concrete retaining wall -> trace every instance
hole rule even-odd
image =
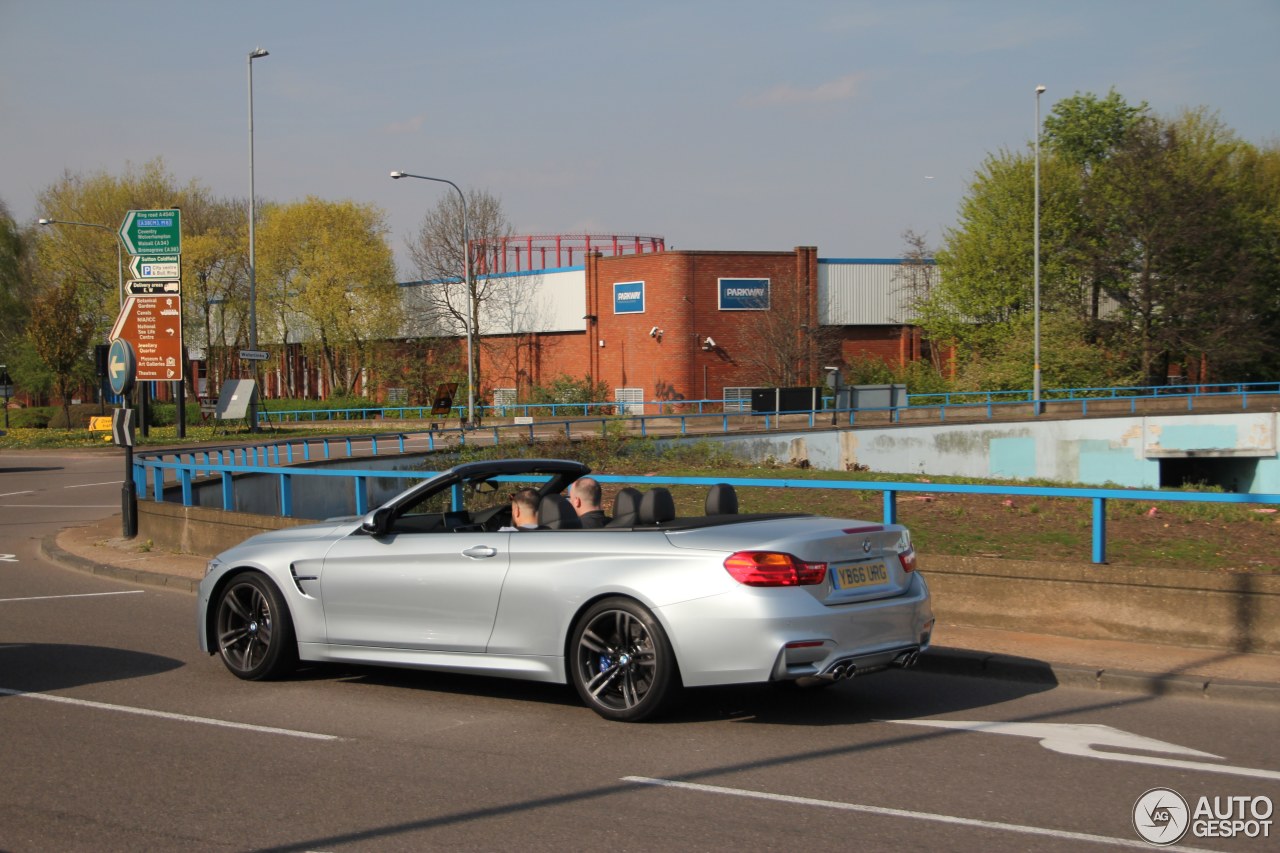
[[[311,523],[307,520],[228,511],[198,507],[184,507],[178,503],[159,503],[152,501],[138,501],[138,538],[152,541],[157,547],[177,552],[211,556],[229,548],[260,532]]]
[[[1090,639],[1136,640],[1244,652],[1280,653],[1280,576],[1052,563],[921,554],[921,569],[930,585],[938,619],[962,625],[1008,629]]]
[[[1217,573],[939,556],[921,554],[922,569],[932,591],[935,612],[942,622],[1095,639],[1137,640],[1242,652],[1280,653],[1280,576]],[[139,536],[165,549],[211,556],[259,532],[298,525],[302,520],[145,501],[139,503]]]

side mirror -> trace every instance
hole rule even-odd
[[[390,509],[386,507],[380,507],[365,515],[361,524],[361,529],[365,532],[375,536],[385,534],[387,530],[390,518]]]

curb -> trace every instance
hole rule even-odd
[[[195,593],[199,585],[199,580],[173,576],[157,572],[129,569],[93,561],[71,553],[61,548],[56,541],[58,531],[47,535],[40,540],[37,553],[43,558],[69,569],[133,583]]]
[[[1166,696],[1280,706],[1280,684],[1169,674],[1157,674],[1056,663],[974,650],[945,647],[932,647],[921,653],[917,668],[932,673],[986,678],[1150,696]]]

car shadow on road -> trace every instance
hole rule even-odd
[[[0,688],[5,696],[17,693],[42,693],[93,684],[151,676],[182,667],[185,663],[176,659],[129,650],[98,646],[36,643],[27,644],[19,643],[0,643]]]
[[[1053,689],[1057,685],[1052,679],[1031,681],[1003,680],[947,675],[920,670],[883,672],[814,689],[799,689],[789,685],[757,684],[686,689],[673,707],[645,724],[684,724],[726,721],[805,726],[834,726],[883,719],[934,715],[985,707]],[[291,675],[288,680],[330,681],[373,685],[398,689],[570,707],[585,707],[571,686],[475,675],[338,664],[308,664]]]

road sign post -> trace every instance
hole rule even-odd
[[[131,344],[123,339],[112,340],[108,353],[108,378],[113,392],[124,397],[124,408],[113,411],[112,432],[114,443],[125,448],[125,468],[121,495],[122,509],[122,534],[126,539],[137,535],[137,504],[136,487],[133,480],[133,445],[134,441],[133,410],[128,407],[128,395],[135,385],[136,362]]]
[[[0,365],[0,396],[3,396],[4,404],[4,427],[7,431],[9,427],[9,402],[12,395],[12,380],[7,370],[7,365]]]

